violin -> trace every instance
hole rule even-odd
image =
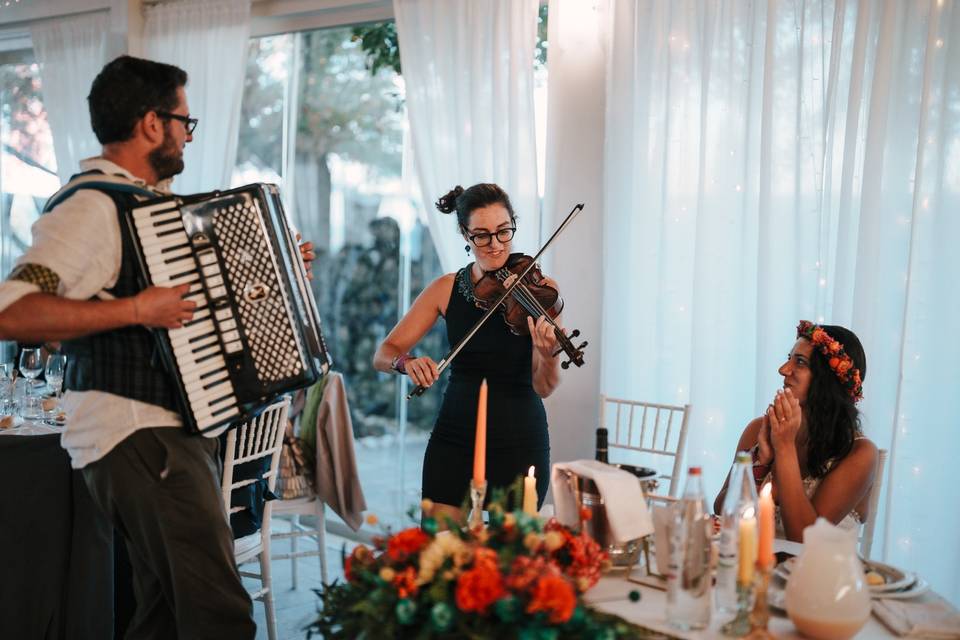
[[[577,346],[570,340],[580,335],[579,329],[572,331],[569,336],[553,321],[562,311],[564,303],[557,289],[542,283],[543,275],[531,256],[520,253],[510,255],[505,265],[499,269],[485,273],[474,286],[474,294],[478,308],[489,310],[509,288],[511,292],[500,305],[503,319],[514,335],[529,335],[528,316],[536,320],[543,315],[553,327],[560,348],[553,355],[565,354],[569,358],[560,365],[565,369],[572,363],[579,367],[584,364],[583,348],[587,346],[587,341]],[[511,289],[511,285],[522,275],[522,281]]]
[[[559,308],[552,316],[548,310],[559,304],[562,310],[562,303],[555,289],[538,284],[543,275],[537,270],[538,277],[528,280],[527,276],[533,271],[537,261],[544,252],[572,221],[583,208],[583,203],[578,203],[570,212],[533,258],[519,254],[526,262],[519,260],[514,264],[513,269],[507,268],[502,277],[494,276],[500,283],[501,293],[485,300],[487,305],[485,313],[438,364],[438,372],[442,373],[458,355],[477,332],[497,310],[511,299],[523,309],[526,304],[526,314],[539,316],[545,314],[553,326],[561,348],[554,355],[564,352],[572,359],[561,364],[566,370],[571,362],[581,367],[583,363],[582,349],[588,344],[583,342],[579,347],[574,347],[567,336],[552,319],[559,313]],[[552,290],[557,297],[548,307],[544,307],[532,292],[531,287]],[[407,400],[422,395],[427,389],[418,385],[407,396]],[[514,324],[522,329],[517,329],[527,334],[526,315]],[[575,330],[569,337],[577,337],[580,332]]]

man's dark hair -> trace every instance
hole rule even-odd
[[[188,76],[186,72],[175,66],[125,55],[117,58],[106,65],[93,81],[88,99],[93,131],[101,144],[125,141],[131,138],[136,122],[151,110],[171,111],[178,106],[177,89],[186,85]]]

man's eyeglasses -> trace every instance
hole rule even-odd
[[[155,111],[156,115],[161,118],[177,120],[183,123],[187,134],[192,135],[199,121],[197,118],[191,118],[187,116],[172,113],[164,111]]]
[[[510,241],[513,237],[517,227],[510,227],[498,230],[494,233],[484,232],[468,236],[469,240],[477,247],[483,247],[491,244],[494,235],[497,239],[502,244]]]

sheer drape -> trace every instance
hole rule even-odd
[[[166,2],[144,8],[144,39],[145,57],[179,66],[188,73],[187,96],[192,116],[200,120],[192,142],[186,146],[184,157],[186,169],[174,182],[174,190],[180,193],[190,193],[228,187],[235,162],[247,49],[250,30],[250,0],[185,0],[177,2]]]
[[[465,263],[464,242],[456,233],[456,219],[437,212],[431,203],[457,184],[467,187],[478,182],[495,182],[507,190],[519,219],[515,243],[517,250],[531,251],[537,248],[540,222],[537,186],[533,88],[533,61],[536,36],[537,0],[394,0],[414,158],[429,226],[442,266],[448,272]]]
[[[960,341],[954,336],[960,304],[950,288],[960,274],[960,253],[951,247],[960,233],[960,64],[960,9],[955,2],[846,2],[842,1],[694,2],[612,0],[609,40],[605,169],[607,202],[604,244],[603,390],[612,395],[693,404],[687,461],[704,465],[710,492],[719,489],[742,427],[765,407],[783,381],[776,372],[793,343],[799,318],[851,326],[865,345],[868,362],[863,408],[865,433],[891,455],[875,545],[891,563],[917,570],[954,602],[960,601],[960,521],[953,466],[960,444]]]
[[[107,12],[96,12],[41,21],[31,25],[31,37],[35,56],[41,67],[43,100],[52,132],[59,177],[64,182],[78,170],[79,159],[99,154],[100,146],[90,127],[90,117],[86,98],[93,80],[106,62],[106,40],[109,29]]]

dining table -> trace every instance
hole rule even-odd
[[[22,420],[19,416],[13,426],[0,429],[0,543],[4,556],[0,585],[0,638],[37,639],[112,638],[114,633],[114,564],[113,529],[98,513],[80,472],[71,468],[69,456],[60,443],[63,427],[36,420]]]
[[[666,619],[667,595],[665,591],[646,584],[640,584],[634,580],[645,571],[640,568],[635,568],[628,574],[626,570],[612,571],[604,575],[596,585],[584,594],[585,602],[596,610],[616,615],[643,628],[662,634],[666,639],[701,640],[730,639],[721,632],[721,628],[732,616],[721,616],[713,609],[709,626],[703,630],[681,631],[669,625]],[[777,639],[807,639],[796,628],[783,611],[771,608],[768,629]],[[883,624],[875,615],[871,615],[865,624],[853,638],[875,640],[898,637]],[[803,545],[779,539],[774,541],[774,549],[798,556]],[[939,597],[931,591],[913,600],[919,602],[930,601]],[[641,597],[636,601],[630,598],[630,591],[637,591]]]

